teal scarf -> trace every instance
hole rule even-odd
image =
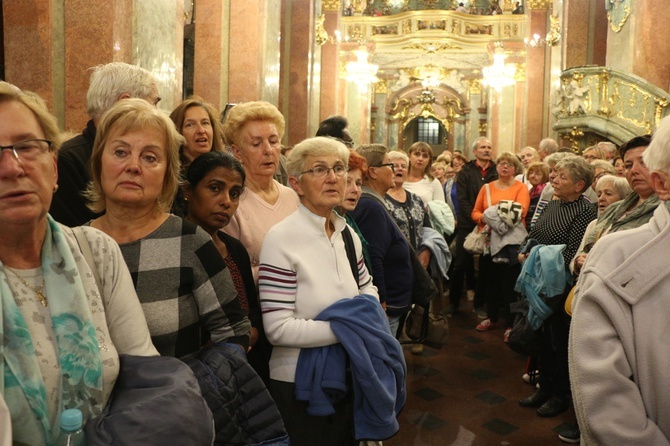
[[[60,409],[79,408],[84,414],[85,420],[100,413],[102,409],[102,366],[96,334],[83,285],[72,254],[61,230],[55,221],[48,215],[46,236],[42,249],[41,266],[51,319],[56,337],[57,355],[61,371],[61,391],[59,405]],[[28,326],[15,302],[6,277],[4,266],[0,263],[0,338],[4,339],[0,347],[0,390],[12,415],[13,441],[29,444],[52,444],[58,432],[53,432],[49,420],[46,391]]]

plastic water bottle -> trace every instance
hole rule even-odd
[[[85,441],[83,429],[83,415],[80,409],[67,409],[62,412],[60,416],[60,423],[61,431],[55,443],[56,446],[81,446],[85,445]]]

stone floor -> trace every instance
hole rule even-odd
[[[421,355],[410,354],[411,345],[404,345],[408,369],[407,388],[407,402],[399,417],[400,431],[396,436],[383,442],[384,446],[473,445],[565,445],[558,438],[557,431],[575,424],[574,414],[572,410],[553,418],[542,418],[536,415],[534,409],[519,407],[518,400],[530,395],[535,388],[521,380],[526,368],[527,358],[515,353],[503,343],[503,329],[497,329],[482,333],[474,329],[478,322],[477,316],[471,311],[472,305],[464,300],[460,312],[449,318],[450,332],[448,343],[440,350],[425,347]]]

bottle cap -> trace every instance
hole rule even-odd
[[[60,418],[61,429],[68,431],[75,431],[81,429],[83,424],[83,415],[80,409],[67,409],[62,412]]]

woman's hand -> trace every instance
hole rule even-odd
[[[259,337],[259,332],[257,328],[253,327],[251,327],[250,334],[250,339],[249,346],[247,352],[250,351],[257,341],[258,341]]]
[[[520,253],[518,255],[518,260],[521,264],[525,261],[528,256],[528,254],[524,254]]]
[[[424,250],[418,253],[418,257],[422,266],[426,269],[428,268],[432,255],[431,251],[428,249],[424,249]]]
[[[588,254],[584,253],[577,256],[574,261],[574,270],[575,274],[579,274],[585,262],[587,255]]]

